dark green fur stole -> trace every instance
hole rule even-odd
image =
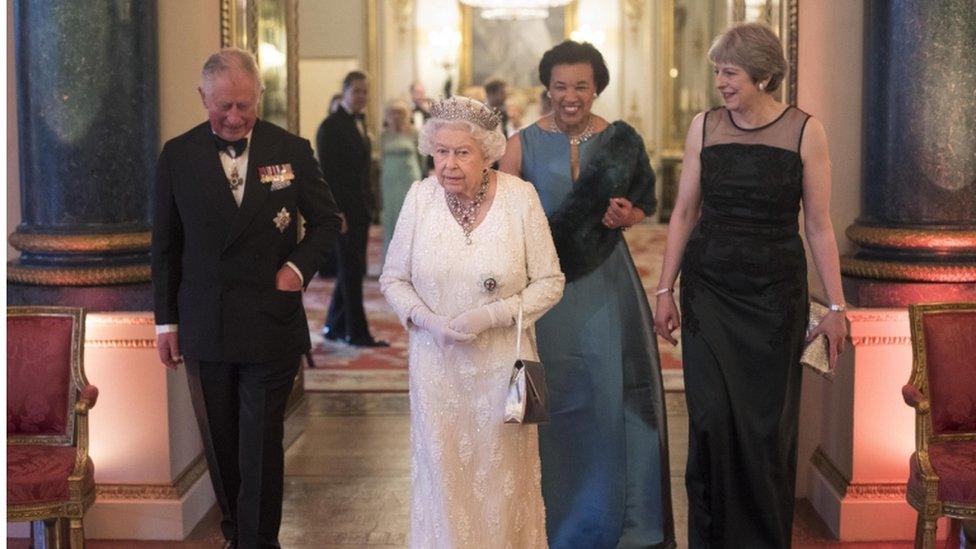
[[[594,153],[583,168],[573,190],[550,217],[549,222],[561,267],[568,281],[572,281],[593,271],[610,256],[621,237],[621,229],[608,229],[601,223],[611,197],[625,197],[650,216],[657,204],[654,194],[654,176],[642,139],[631,126],[619,120],[612,124],[614,131],[601,148]]]

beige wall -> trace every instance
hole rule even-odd
[[[299,35],[299,57],[303,59],[328,57],[353,58],[365,61],[366,2],[358,0],[300,0],[299,5],[298,31]]]
[[[166,0],[158,3],[159,62],[160,147],[167,140],[206,120],[206,116],[197,90],[201,68],[208,55],[220,48],[220,0]]]
[[[832,163],[831,217],[841,254],[852,246],[843,234],[860,213],[862,142],[862,123],[863,7],[861,2],[825,2],[805,0],[799,2],[799,31],[798,106],[823,122],[828,138]],[[849,388],[838,382],[830,384],[808,371],[805,375],[802,395],[798,457],[797,497],[805,497],[811,471],[809,459],[822,437],[825,422],[844,415],[830,412],[841,408],[825,405],[831,402],[839,404],[852,399]],[[822,295],[820,283],[809,255],[811,292]],[[848,344],[847,353],[854,352]]]

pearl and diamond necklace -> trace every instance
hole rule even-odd
[[[461,227],[465,237],[465,241],[466,245],[472,245],[471,235],[474,229],[475,221],[478,216],[480,208],[487,195],[489,183],[489,171],[485,169],[480,187],[471,201],[464,202],[459,194],[450,192],[445,193],[447,205],[452,215]]]

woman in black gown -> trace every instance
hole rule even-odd
[[[791,545],[801,371],[799,360],[804,342],[808,305],[805,253],[798,229],[798,211],[803,203],[806,238],[832,310],[810,336],[825,333],[829,341],[831,366],[843,346],[846,331],[837,246],[829,214],[830,174],[825,131],[820,123],[799,109],[776,101],[772,94],[782,82],[787,67],[778,38],[765,26],[753,23],[733,27],[715,39],[708,56],[715,67],[715,84],[726,105],[697,115],[688,132],[676,206],[671,218],[657,299],[655,331],[674,345],[673,331],[681,325],[685,388],[690,420],[687,474],[690,548],[783,548]],[[681,320],[673,299],[673,284],[681,268]]]

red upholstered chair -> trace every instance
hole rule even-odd
[[[907,491],[907,500],[918,512],[915,548],[934,548],[936,536],[936,521],[941,516],[949,517],[951,525],[947,547],[956,547],[959,539],[960,519],[976,519],[976,303],[915,304],[909,307],[914,358],[911,379],[902,389],[905,402],[916,409],[916,452],[910,457],[910,474]]]
[[[32,521],[32,538],[45,536],[45,547],[65,547],[79,548],[84,546],[83,515],[95,500],[94,469],[88,454],[88,412],[97,399],[98,389],[87,382],[83,367],[84,310],[77,308],[49,307],[8,307],[7,313],[7,521]]]

